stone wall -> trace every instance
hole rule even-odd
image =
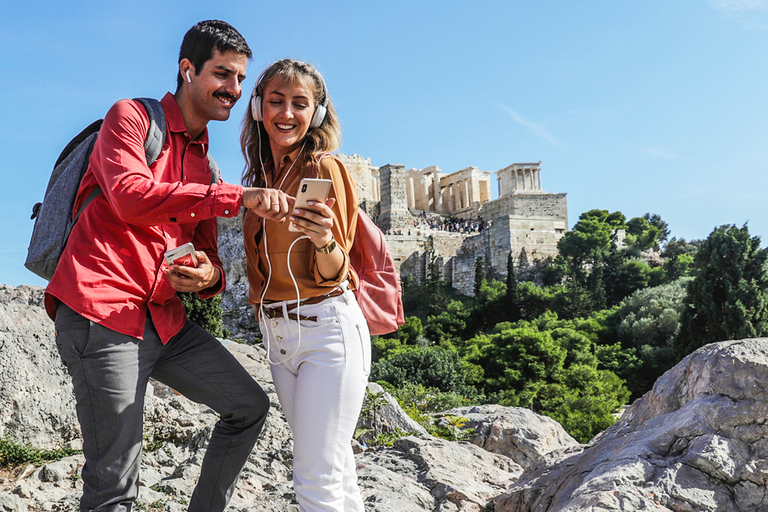
[[[373,166],[370,160],[357,155],[338,154],[354,178],[360,203],[385,233],[396,264],[403,277],[421,283],[426,279],[429,263],[433,256],[441,267],[443,279],[461,293],[473,294],[475,263],[478,257],[484,260],[486,277],[504,279],[507,273],[507,259],[511,251],[517,268],[523,273],[538,262],[557,255],[557,242],[569,228],[566,193],[548,193],[541,188],[541,162],[528,164],[513,164],[496,172],[502,197],[491,201],[490,190],[490,172],[481,171],[476,167],[468,167],[452,173],[445,173],[436,166],[406,170],[404,166],[391,164],[380,167]],[[478,233],[458,233],[418,227],[422,212],[459,219],[483,221],[486,228]]]
[[[502,197],[484,204],[479,213],[484,220],[491,220],[509,215],[524,217],[547,217],[563,222],[562,229],[567,229],[567,201],[565,193],[521,193]]]
[[[379,202],[380,198],[379,171],[378,167],[372,166],[370,158],[364,158],[358,154],[346,155],[339,153],[338,156],[352,176],[355,182],[358,196],[361,203]]]
[[[388,164],[380,168],[379,172],[381,183],[381,190],[380,213],[377,223],[381,229],[385,231],[392,230],[399,230],[408,229],[412,224],[411,214],[408,209],[406,192],[405,173],[405,167],[402,165]]]
[[[399,234],[385,236],[401,275],[411,277],[418,284],[425,281],[430,260],[434,256],[441,269],[444,280],[460,293],[472,295],[474,290],[475,263],[478,257],[483,259],[487,278],[505,279],[507,274],[507,257],[512,252],[516,268],[524,271],[536,263],[557,255],[557,242],[565,234],[567,226],[567,215],[565,205],[565,194],[556,194],[556,199],[540,195],[543,215],[536,216],[535,197],[507,198],[486,203],[481,213],[497,212],[498,216],[486,221],[484,229],[476,233],[458,233],[429,229],[412,228]],[[547,212],[558,212],[563,216],[546,215]],[[512,210],[518,214],[502,213]],[[523,199],[516,203],[510,199]]]

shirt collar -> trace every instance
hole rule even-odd
[[[300,152],[303,146],[299,146],[299,147],[295,149],[291,152],[283,156],[280,166],[282,168],[284,165],[289,164],[297,159]]]
[[[300,147],[285,155],[283,157],[280,163],[278,171],[274,178],[276,183],[282,183],[288,171],[295,172],[295,169],[293,168],[293,164],[298,157],[301,150],[301,145]],[[289,180],[289,184],[293,179]]]
[[[167,92],[161,101],[166,117],[166,124],[169,131],[173,133],[184,133],[189,137],[180,109],[176,100],[172,93]],[[209,141],[208,136],[207,126],[195,141],[202,144],[207,148]]]

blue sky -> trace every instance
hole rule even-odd
[[[718,225],[748,223],[750,233],[768,241],[768,0],[594,1],[498,1],[276,2],[118,1],[8,2],[3,7],[0,108],[5,183],[0,192],[0,212],[4,221],[0,251],[0,284],[46,284],[22,266],[32,227],[31,206],[42,198],[52,165],[68,140],[122,97],[160,96],[174,88],[179,45],[186,30],[199,20],[214,18],[228,20],[243,34],[254,52],[244,87],[250,91],[259,72],[273,61],[287,56],[312,62],[322,71],[343,124],[342,153],[369,157],[374,165],[402,164],[411,169],[436,165],[447,173],[473,166],[492,173],[516,162],[542,162],[543,189],[568,194],[569,228],[589,209],[621,210],[628,218],[656,212],[668,223],[673,237],[702,240]],[[244,100],[237,104],[229,121],[209,124],[212,150],[226,181],[239,182],[243,162],[238,147],[239,127],[247,106]]]

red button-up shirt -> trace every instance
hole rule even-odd
[[[151,317],[163,343],[167,343],[186,323],[184,307],[163,272],[166,267],[164,252],[187,242],[193,242],[195,249],[205,251],[213,264],[222,270],[220,283],[199,293],[202,298],[211,297],[225,289],[225,280],[222,265],[217,253],[217,217],[232,217],[239,213],[243,187],[224,183],[212,184],[207,155],[208,147],[207,128],[196,140],[191,140],[174,97],[169,92],[161,101],[166,117],[167,133],[162,152],[154,164],[148,168],[143,145],[149,126],[148,115],[141,104],[132,100],[122,100],[115,104],[106,115],[78,193],[74,211],[98,184],[103,191],[84,210],[74,227],[54,275],[46,290],[45,302],[48,315],[54,319],[59,300],[84,317],[115,331],[142,339],[147,312]]]

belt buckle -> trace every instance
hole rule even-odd
[[[271,307],[273,308],[265,308],[263,309],[264,315],[268,318],[273,319],[281,315],[278,314],[283,312],[280,309],[276,307]]]

